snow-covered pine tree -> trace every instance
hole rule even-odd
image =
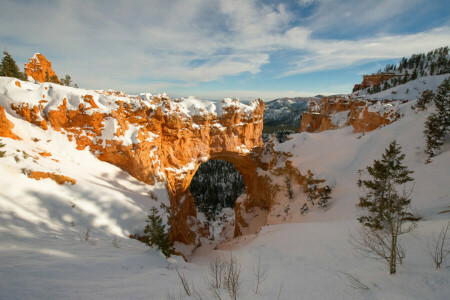
[[[322,207],[326,207],[328,204],[328,202],[331,198],[330,193],[331,195],[332,190],[330,186],[326,185],[319,193],[319,197],[321,199],[318,201],[318,205]]]
[[[3,53],[3,57],[0,66],[0,76],[13,77],[14,77],[21,80],[26,80],[26,77],[27,78],[25,74],[21,72],[15,61],[9,53],[5,50]]]
[[[166,232],[165,226],[162,222],[162,218],[158,214],[158,210],[155,206],[150,209],[150,215],[148,215],[148,219],[146,220],[147,224],[144,231],[145,235],[144,238],[144,242],[148,245],[152,247],[156,246],[166,257],[170,257],[174,250],[174,244],[170,241],[168,232]]]
[[[410,232],[415,228],[415,216],[409,211],[409,207],[411,200],[410,195],[412,190],[406,191],[405,184],[414,180],[410,175],[414,172],[408,170],[407,166],[403,165],[403,161],[406,155],[401,152],[401,147],[394,140],[385,151],[381,160],[375,160],[373,166],[368,166],[367,171],[371,178],[361,181],[363,187],[366,195],[360,197],[360,202],[356,205],[361,209],[362,213],[358,220],[362,223],[363,227],[358,238],[354,239],[356,247],[360,250],[376,259],[381,259],[386,261],[390,267],[390,274],[395,274],[397,260],[401,260],[405,254],[403,249],[398,239],[400,235]]]
[[[428,155],[427,163],[431,162],[431,158],[436,155],[436,150],[440,149],[444,142],[447,134],[450,129],[450,78],[446,78],[441,84],[438,88],[437,93],[434,98],[437,112],[430,115],[425,123],[425,129],[424,134],[426,135],[426,139],[427,143],[425,151]]]

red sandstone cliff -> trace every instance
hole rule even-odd
[[[361,84],[355,84],[354,89],[353,87],[353,92],[360,90],[365,89],[369,87],[376,86],[380,85],[381,83],[390,79],[397,75],[393,73],[378,73],[380,74],[363,75],[363,80]]]
[[[359,133],[371,131],[385,125],[389,124],[398,118],[398,109],[396,105],[392,105],[389,101],[378,101],[366,100],[359,98],[353,98],[347,97],[325,97],[321,99],[319,103],[311,103],[308,111],[303,113],[301,123],[300,132],[319,132],[327,130],[340,128],[346,126],[353,126],[355,132]]]

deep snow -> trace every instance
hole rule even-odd
[[[423,125],[426,118],[433,109],[417,112],[412,109],[413,101],[399,106],[404,116],[392,124],[363,135],[353,133],[351,127],[319,133],[303,133],[292,135],[290,140],[276,146],[276,150],[292,153],[291,161],[303,172],[309,169],[335,187],[328,210],[316,208],[302,217],[298,211],[306,196],[296,188],[288,219],[291,223],[266,226],[257,234],[240,237],[221,246],[221,250],[213,250],[207,245],[196,250],[187,263],[180,257],[173,257],[168,261],[155,250],[128,238],[129,234],[143,229],[147,212],[151,206],[169,202],[163,183],[151,186],[141,183],[116,167],[97,160],[88,150],[78,151],[74,142],[69,142],[66,137],[51,129],[45,131],[19,118],[8,110],[8,117],[15,125],[13,131],[24,140],[18,142],[4,137],[6,157],[0,159],[0,258],[0,299],[169,299],[169,294],[181,299],[198,299],[198,297],[184,297],[175,267],[183,271],[204,299],[211,299],[204,280],[210,258],[218,253],[227,254],[227,247],[234,251],[243,269],[240,299],[278,299],[283,299],[450,299],[450,272],[448,268],[436,270],[425,250],[427,241],[449,221],[450,195],[450,140],[430,165],[425,163]],[[405,163],[414,171],[415,184],[412,204],[424,219],[414,234],[404,238],[407,251],[406,259],[396,275],[389,277],[387,265],[360,257],[348,242],[349,234],[358,228],[355,206],[360,192],[356,185],[357,171],[374,162],[393,139],[397,139],[406,155]],[[38,181],[28,178],[20,172],[22,168],[54,172],[77,179],[76,185],[58,185],[49,179]],[[269,274],[258,296],[251,291],[254,280],[253,270],[259,254]],[[347,272],[359,277],[370,289],[366,291],[351,288],[345,276],[341,272]],[[271,211],[275,215],[290,202],[281,194],[280,204]],[[278,218],[268,216],[270,225],[283,222]],[[5,87],[0,85],[0,97],[5,101]],[[37,152],[49,151],[52,157],[41,157]],[[149,198],[148,191],[154,191],[158,202]],[[119,241],[118,249],[111,244],[115,235]],[[83,237],[89,228],[91,238],[86,242]],[[25,159],[22,150],[31,156]],[[0,84],[9,81],[1,77]]]

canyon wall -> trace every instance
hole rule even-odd
[[[339,96],[335,97],[324,97],[318,103],[311,102],[307,112],[303,112],[300,130],[300,132],[319,132],[327,130],[341,128],[345,126],[353,126],[354,132],[359,133],[372,131],[382,126],[389,124],[394,121],[399,117],[398,108],[396,101],[377,101],[348,96]]]
[[[149,184],[166,181],[170,199],[170,222],[173,239],[187,244],[198,243],[199,234],[209,235],[208,229],[196,219],[196,209],[188,188],[193,176],[201,163],[211,159],[221,159],[231,162],[242,173],[246,186],[245,199],[236,205],[236,218],[235,235],[239,235],[247,223],[241,216],[241,211],[256,207],[266,209],[270,207],[273,191],[266,176],[259,176],[256,169],[265,167],[260,158],[263,147],[262,138],[264,103],[261,99],[253,100],[247,106],[236,99],[226,99],[213,103],[192,98],[171,100],[166,94],[153,96],[149,94],[121,97],[106,93],[72,88],[49,83],[34,84],[9,78],[0,78],[1,84],[7,88],[0,99],[1,129],[0,133],[4,136],[11,136],[12,123],[6,119],[5,110],[12,116],[17,116],[45,130],[53,130],[67,136],[68,142],[74,143],[79,150],[87,149],[100,160],[116,165],[138,179]]]

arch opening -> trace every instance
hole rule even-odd
[[[205,162],[200,165],[191,181],[189,188],[191,194],[194,199],[194,203],[197,210],[205,215],[206,219],[211,223],[225,215],[229,215],[230,211],[234,209],[236,201],[245,191],[245,186],[244,179],[241,173],[235,168],[233,164],[224,160],[212,159]]]

